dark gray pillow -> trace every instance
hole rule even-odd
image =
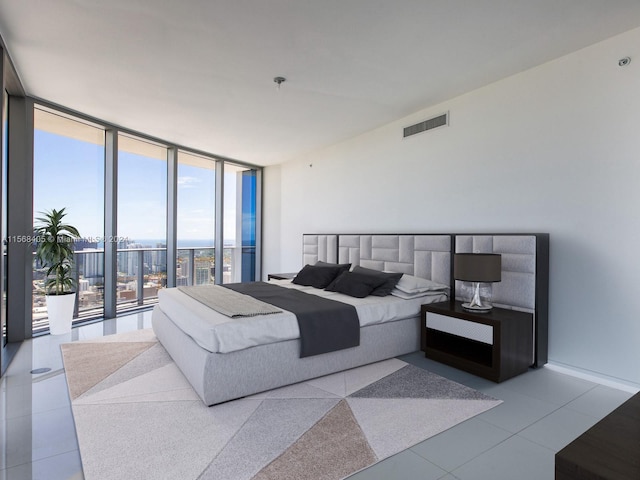
[[[353,272],[365,275],[369,275],[384,280],[379,287],[373,290],[370,294],[374,296],[388,296],[404,274],[400,273],[389,273],[357,266],[354,268]]]
[[[385,279],[370,275],[347,271],[338,276],[325,290],[342,293],[354,297],[363,298],[369,295],[377,288],[387,280]]]
[[[330,263],[322,261],[317,261],[314,266],[323,267],[339,267],[340,269],[340,273],[347,271],[349,271],[351,267],[351,263],[342,264],[338,264]]]
[[[296,275],[292,281],[292,283],[306,286],[314,286],[312,287],[323,289],[329,285],[343,270],[338,266],[319,266],[305,265],[301,271]]]

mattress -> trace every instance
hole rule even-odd
[[[298,325],[295,315],[287,310],[280,313],[250,317],[231,318],[217,312],[175,288],[169,288],[158,291],[160,309],[181,329],[203,348],[214,353],[228,353],[260,345],[296,339],[300,337]],[[380,323],[396,321],[418,316],[421,304],[445,301],[447,297],[439,294],[411,299],[402,299],[394,296],[355,298],[342,294],[294,284],[289,280],[278,280],[271,283],[350,304],[356,308],[361,327]]]

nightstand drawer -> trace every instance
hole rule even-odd
[[[428,312],[426,316],[426,327],[430,329],[436,330],[488,344],[493,346],[493,326],[474,322],[466,320],[438,314],[434,313]]]

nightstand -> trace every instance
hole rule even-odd
[[[292,279],[297,275],[297,271],[292,273],[272,273],[268,274],[268,280],[281,280]]]
[[[489,313],[479,313],[469,312],[463,309],[460,302],[446,302],[423,305],[421,309],[421,345],[426,357],[488,379],[499,382],[525,372],[533,362],[533,314],[494,307]]]

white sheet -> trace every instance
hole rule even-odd
[[[175,288],[169,288],[158,291],[160,309],[179,327],[196,341],[202,348],[215,353],[227,353],[255,346],[299,338],[299,328],[294,314],[287,311],[281,313],[252,317],[230,318],[211,309]],[[445,295],[435,295],[407,300],[392,296],[380,297],[369,296],[361,299],[334,292],[329,292],[311,287],[297,285],[288,280],[278,280],[269,282],[285,287],[297,289],[309,293],[354,305],[357,311],[361,327],[374,324],[405,319],[419,315],[421,304],[432,303],[446,300]]]

